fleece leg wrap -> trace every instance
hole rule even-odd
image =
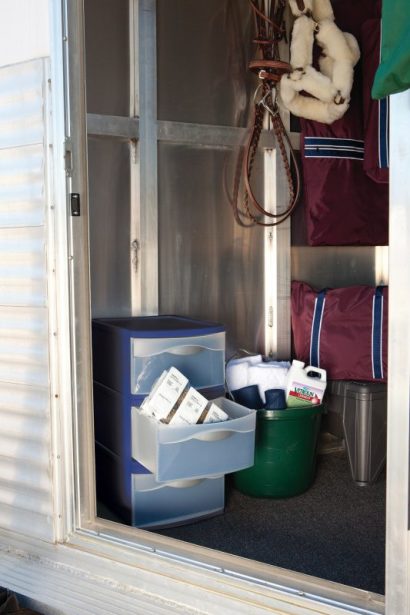
[[[292,73],[282,76],[280,83],[280,96],[283,103],[294,115],[325,123],[331,123],[342,116],[347,111],[354,75],[354,67],[361,55],[355,36],[342,32],[335,23],[333,11],[329,0],[305,0],[303,10],[297,0],[288,0],[295,18],[290,49],[290,62],[293,69]],[[319,61],[319,71],[312,66],[313,58],[314,37],[323,51]],[[300,95],[302,90],[310,96]]]

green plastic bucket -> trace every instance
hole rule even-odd
[[[258,410],[257,415],[255,450],[255,462],[253,466],[235,473],[234,480],[236,487],[243,493],[257,497],[285,498],[299,494],[307,490],[313,481],[315,473],[317,445],[323,405],[308,406],[279,410]]]

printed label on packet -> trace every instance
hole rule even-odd
[[[169,370],[163,372],[154,384],[152,390],[142,403],[140,409],[141,414],[151,417],[160,422],[174,426],[179,425],[190,425],[223,421],[229,418],[226,413],[213,403],[208,401],[205,397],[194,388],[189,386],[189,381],[181,372],[172,366]]]
[[[141,407],[142,413],[154,416],[158,420],[166,418],[177,403],[186,388],[188,384],[188,380],[181,372],[172,366],[168,371],[163,372],[149,395],[144,401]]]
[[[292,388],[289,392],[289,397],[294,399],[291,401],[306,402],[315,405],[320,404],[323,396],[324,391],[318,388],[315,388],[311,386],[307,386],[303,383],[293,382]]]
[[[229,416],[220,408],[214,403],[211,403],[208,408],[205,418],[203,419],[203,423],[209,423],[220,422],[228,420]]]
[[[229,419],[228,415],[215,404],[209,401],[193,388],[190,388],[180,404],[171,414],[172,415],[168,422],[172,425],[213,423],[225,421]]]
[[[199,393],[191,386],[170,419],[169,424],[174,425],[193,424],[197,423],[202,413],[208,402],[206,398]]]

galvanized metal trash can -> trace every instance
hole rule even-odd
[[[387,387],[386,383],[377,382],[329,381],[324,401],[326,413],[323,422],[323,430],[345,440],[352,479],[360,486],[370,485],[377,480],[385,465],[386,459],[387,425]]]

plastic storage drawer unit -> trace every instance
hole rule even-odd
[[[157,316],[151,317],[93,319],[93,366],[94,380],[124,394],[147,396],[158,376],[165,370],[173,366],[180,370],[190,381],[192,387],[200,389],[224,385],[225,339],[224,326],[215,323],[174,316]]]
[[[132,457],[152,472],[158,482],[188,478],[196,478],[230,473],[253,465],[255,436],[256,412],[222,397],[213,401],[229,415],[230,419],[222,422],[197,425],[175,426],[160,423],[149,417],[142,414],[135,406],[132,410]]]
[[[358,485],[368,485],[376,481],[385,464],[386,458],[387,418],[387,387],[386,383],[371,382],[339,381],[329,381],[324,401],[326,412],[323,418],[323,430],[345,440],[352,478]]]
[[[132,476],[132,488],[133,510],[132,525],[139,527],[162,527],[181,524],[193,519],[204,518],[222,513],[224,509],[224,477],[211,478],[188,481],[181,481],[177,483],[157,483],[152,475],[142,475],[138,474]]]
[[[131,408],[139,406],[150,391],[152,385],[165,369],[175,365],[208,400],[224,395],[224,365],[225,333],[223,325],[176,316],[148,316],[93,319],[93,370],[97,497],[100,504],[129,524],[149,526],[187,522],[192,517],[206,516],[223,511],[223,472],[218,472],[219,480],[184,483],[184,488],[177,489],[175,485],[155,484],[155,479],[147,468],[132,458],[131,443]]]

